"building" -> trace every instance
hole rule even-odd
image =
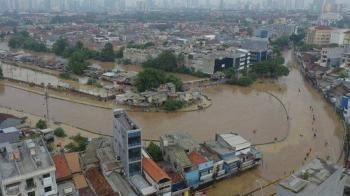
[[[144,164],[142,164],[144,175],[148,182],[149,182],[156,188],[158,196],[159,195],[164,195],[162,196],[171,195],[171,179],[166,172],[157,165],[152,159],[148,158],[143,158],[142,163]]]
[[[282,180],[277,187],[277,196],[323,196],[329,195],[336,196],[343,196],[344,186],[346,178],[343,178],[343,170],[341,167],[332,164],[321,159],[317,158],[302,168],[297,172],[286,179]]]
[[[320,65],[323,66],[331,68],[336,68],[341,66],[344,64],[345,66],[349,66],[349,60],[350,48],[345,48],[338,47],[334,48],[322,48],[321,53]]]
[[[131,177],[135,175],[142,175],[141,140],[141,130],[128,116],[124,110],[120,109],[115,109],[113,112],[114,118],[113,135],[114,139],[113,144],[116,155],[120,160],[124,169],[124,172],[127,177]]]
[[[330,42],[332,44],[336,44],[340,46],[343,45],[349,45],[350,43],[350,30],[348,29],[336,29],[331,33],[331,37]]]
[[[329,27],[323,26],[320,26],[316,27],[312,27],[308,29],[306,37],[306,42],[307,44],[322,45],[326,45],[330,44],[331,38],[331,36],[333,29]]]
[[[141,64],[142,63],[148,60],[148,59],[157,57],[160,53],[160,51],[152,48],[148,49],[127,48],[125,48],[123,52],[123,58],[126,59],[130,60],[131,63]]]
[[[9,128],[0,129],[0,144],[2,143],[6,143],[6,142],[10,143],[14,143],[19,142],[21,133],[16,127],[7,127]]]
[[[198,175],[199,179],[198,180],[200,184],[204,184],[213,180],[213,171],[214,161],[212,160],[210,160],[197,151],[192,151],[188,156],[192,164],[197,167],[198,171]]]
[[[251,55],[249,51],[244,49],[231,49],[227,51],[214,51],[210,52],[206,51],[196,53],[192,53],[187,56],[189,56],[186,61],[187,66],[192,67],[196,70],[210,75],[220,71],[223,71],[230,68],[234,68],[236,70],[243,70],[247,68],[251,65],[250,58],[250,54]]]
[[[16,195],[26,195],[30,196],[41,195],[46,196],[57,195],[57,189],[55,173],[56,169],[55,165],[45,145],[44,141],[41,139],[30,139],[22,142],[10,144],[8,143],[4,143],[0,144],[1,148],[2,156],[0,156],[0,168],[1,192],[3,196]]]
[[[241,46],[244,49],[248,50],[250,53],[250,61],[252,64],[259,63],[265,60],[267,60],[268,52],[268,41],[267,39],[257,38],[250,38],[242,41]]]
[[[260,164],[260,160],[262,159],[262,153],[259,151],[246,140],[237,134],[233,133],[227,133],[225,134],[216,134],[215,141],[211,141],[205,142],[204,146],[212,153],[215,153],[224,161],[223,168],[225,171],[225,175],[230,175],[235,174],[254,167]]]

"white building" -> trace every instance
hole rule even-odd
[[[3,196],[23,195],[27,196],[46,196],[57,195],[57,187],[55,175],[56,168],[52,159],[42,139],[30,140],[32,139],[21,142],[12,144],[6,143],[0,144],[1,155],[0,156],[0,172],[1,192]]]
[[[350,43],[349,36],[349,34],[350,30],[348,29],[335,29],[331,34],[330,42],[331,44],[346,45]]]
[[[340,167],[329,163],[321,159],[315,159],[310,163],[302,168],[302,169],[288,178],[280,182],[277,186],[277,195],[280,196],[343,196],[345,182],[346,178],[343,178],[343,169]]]

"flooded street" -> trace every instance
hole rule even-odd
[[[205,90],[205,94],[212,100],[212,106],[202,111],[179,113],[154,113],[132,112],[128,113],[143,130],[143,137],[147,139],[157,139],[163,134],[173,132],[187,132],[200,141],[214,139],[215,132],[237,132],[255,144],[269,142],[286,138],[284,141],[273,144],[257,146],[264,153],[263,166],[236,177],[219,182],[209,191],[209,195],[232,195],[246,192],[257,187],[258,178],[264,184],[288,174],[295,169],[311,159],[304,160],[306,152],[311,149],[311,158],[318,156],[325,158],[329,157],[330,161],[337,161],[340,156],[343,132],[341,124],[331,106],[324,101],[320,94],[304,81],[299,71],[293,68],[288,77],[281,78],[277,83],[258,83],[250,88],[245,88],[223,85],[209,88]],[[112,111],[57,99],[49,98],[49,105],[50,116],[52,120],[61,122],[81,128],[106,134],[112,134]],[[0,90],[0,105],[23,111],[27,113],[44,116],[45,112],[45,102],[43,96],[7,86],[3,86]],[[287,59],[287,65],[293,65],[291,51],[287,51],[283,54]],[[286,112],[281,104],[271,93],[283,102],[290,117],[288,122]],[[275,187],[272,186],[263,191],[272,192]],[[325,141],[330,145],[325,147]],[[312,121],[315,115],[315,122]]]

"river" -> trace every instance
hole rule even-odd
[[[293,68],[289,76],[281,78],[276,82],[257,83],[252,87],[246,88],[224,85],[217,86],[206,89],[204,93],[212,100],[212,106],[204,110],[194,112],[164,113],[154,113],[132,112],[128,113],[143,130],[143,137],[149,139],[158,139],[161,135],[172,132],[187,132],[199,141],[214,139],[214,133],[237,132],[255,144],[269,142],[275,139],[280,140],[287,137],[283,142],[258,147],[264,154],[264,162],[263,166],[245,173],[238,177],[219,182],[214,187],[208,191],[208,195],[231,195],[246,192],[256,187],[256,180],[258,179],[265,183],[280,177],[301,166],[307,151],[312,148],[311,157],[319,156],[325,158],[329,156],[330,160],[337,161],[341,151],[341,147],[343,131],[339,120],[330,105],[326,103],[319,93],[306,83],[298,70]],[[112,134],[112,111],[105,109],[73,103],[67,101],[50,98],[49,103],[50,116],[52,120],[61,122],[93,131],[108,134]],[[0,87],[0,105],[40,116],[45,114],[45,102],[43,96],[6,86]],[[284,51],[284,55],[287,60],[286,64],[290,65],[294,64],[291,51]],[[282,101],[285,105],[290,117],[288,122],[284,109],[278,100],[266,92],[271,92]],[[314,133],[311,129],[316,129],[317,137],[313,137]],[[312,122],[312,115],[316,116],[316,122]],[[273,187],[264,191],[273,192]],[[310,109],[311,105],[314,109],[313,113]],[[326,141],[329,145],[325,146]]]

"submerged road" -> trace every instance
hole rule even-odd
[[[208,88],[204,92],[212,101],[212,106],[204,110],[193,112],[165,113],[160,112],[156,113],[132,112],[128,113],[143,130],[143,137],[149,139],[158,139],[161,135],[172,132],[185,132],[190,134],[199,141],[214,139],[214,133],[233,131],[240,134],[254,143],[264,143],[285,138],[282,142],[257,147],[264,153],[263,166],[245,173],[240,176],[221,181],[208,191],[209,195],[233,195],[248,192],[257,187],[257,179],[264,184],[286,175],[293,170],[298,168],[312,158],[319,156],[336,162],[341,152],[342,139],[344,132],[340,121],[330,105],[326,103],[320,94],[308,84],[304,80],[298,69],[293,68],[289,76],[282,78],[275,82],[258,83],[249,88],[244,88],[226,85],[220,85]],[[62,122],[66,124],[107,135],[112,133],[112,110],[50,98],[49,103],[50,116],[52,120]],[[0,105],[43,117],[45,113],[45,101],[42,95],[2,85],[0,89]],[[287,60],[286,64],[291,65],[295,64],[291,51],[285,51],[284,55]],[[271,92],[283,103],[289,114],[289,122],[286,118],[285,110],[278,100],[264,92]],[[311,156],[305,159],[305,155],[311,148]],[[274,187],[264,191],[273,192]]]

